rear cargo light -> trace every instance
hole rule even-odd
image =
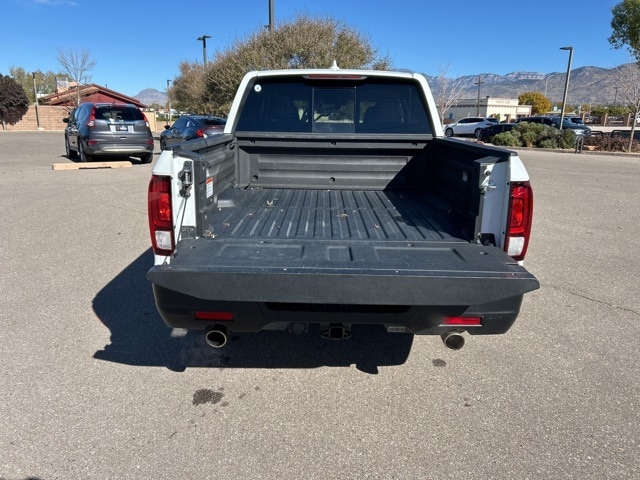
[[[226,321],[233,321],[233,312],[203,311],[195,311],[195,318],[199,320],[205,320]]]
[[[156,255],[172,255],[175,245],[173,233],[172,211],[171,204],[171,179],[167,176],[153,176],[149,184],[148,197],[148,214],[150,231],[153,250]]]
[[[367,78],[367,76],[354,74],[339,74],[315,74],[305,75],[304,78],[309,79],[324,79],[345,80],[363,80]]]
[[[89,118],[87,122],[87,126],[93,127],[95,124],[95,108],[94,106],[91,110]]]
[[[511,189],[508,220],[508,228],[505,245],[505,251],[516,260],[520,261],[525,258],[528,246],[530,236],[533,210],[533,192],[529,182],[512,182]]]
[[[440,325],[447,326],[477,326],[481,325],[482,319],[481,317],[472,317],[450,316],[446,316]]]

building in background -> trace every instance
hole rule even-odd
[[[470,116],[489,117],[497,118],[502,122],[507,121],[515,121],[518,117],[531,116],[532,106],[528,105],[519,105],[517,99],[493,97],[487,96],[478,100],[477,98],[461,99],[455,101],[445,114],[444,119],[444,123],[451,123]]]
[[[80,102],[121,103],[133,104],[142,109],[147,108],[147,105],[141,102],[137,99],[96,84],[88,84],[80,87],[79,91],[80,97]],[[57,92],[38,99],[40,103],[45,105],[74,107],[77,101],[78,93],[73,83],[61,86],[59,82]]]

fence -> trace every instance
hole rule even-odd
[[[63,131],[66,125],[61,119],[68,117],[72,107],[43,105],[38,107],[38,114],[36,117],[36,110],[35,106],[30,106],[28,110],[21,120],[13,125],[6,124],[6,131],[35,131],[39,129],[47,131]],[[149,122],[151,131],[156,132],[161,131],[164,127],[165,122],[156,122],[156,120],[154,112],[144,112]]]

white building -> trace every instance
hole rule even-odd
[[[445,112],[444,119],[444,123],[451,123],[470,116],[491,117],[497,118],[501,121],[513,121],[520,116],[531,116],[532,106],[528,105],[518,105],[518,99],[502,98],[486,96],[478,101],[478,98],[464,99],[460,99],[454,102],[452,106]]]

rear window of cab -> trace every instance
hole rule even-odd
[[[145,119],[143,113],[138,108],[132,107],[112,105],[99,105],[94,108],[95,120],[120,121],[137,121]]]
[[[249,87],[237,124],[236,131],[335,133],[364,133],[431,134],[432,130],[426,111],[425,103],[416,84],[412,81],[391,83],[382,80],[314,81],[302,78],[290,79],[267,79],[258,79]]]

